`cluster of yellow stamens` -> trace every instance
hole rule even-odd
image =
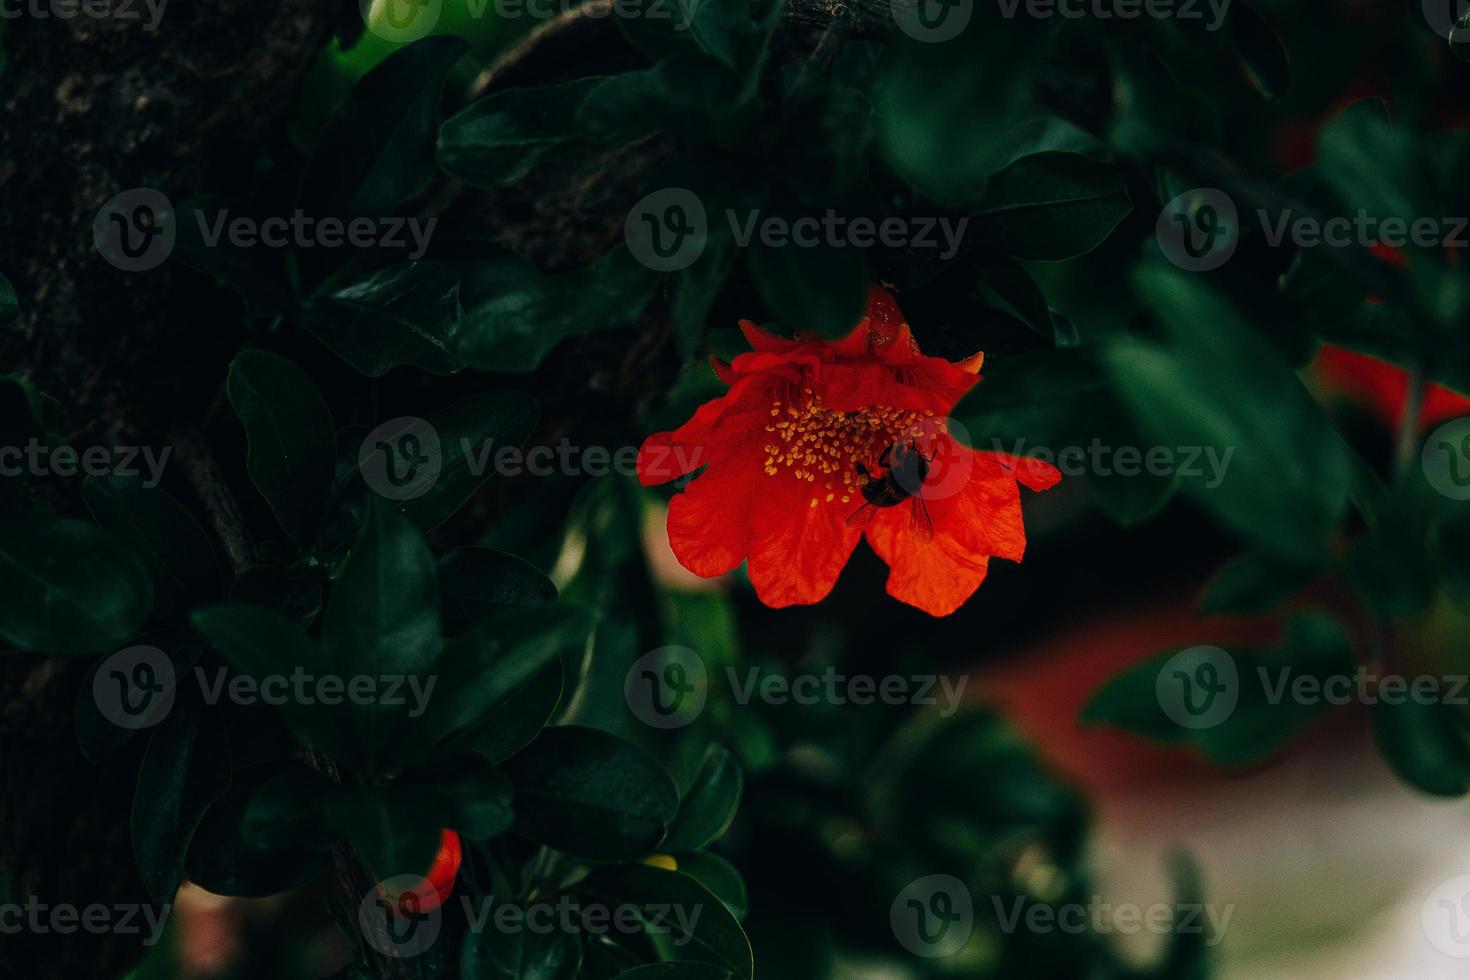
[[[826,495],[812,497],[810,507],[817,507],[820,501],[846,503],[861,502],[860,489],[869,479],[858,468],[859,463],[875,471],[884,450],[893,444],[922,440],[945,427],[932,410],[917,411],[887,406],[870,406],[854,412],[837,412],[823,406],[821,397],[805,387],[796,405],[773,401],[765,431],[773,436],[765,446],[764,472],[775,477],[785,469],[799,480],[823,486]]]

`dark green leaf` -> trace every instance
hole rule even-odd
[[[306,178],[304,197],[312,214],[342,218],[377,217],[389,214],[425,186],[435,173],[435,136],[446,75],[468,48],[461,38],[434,35],[393,52],[360,80],[347,100],[328,123],[315,149]]]
[[[493,763],[500,763],[525,747],[545,728],[560,704],[564,685],[564,670],[559,659],[545,666],[530,680],[518,688],[472,727],[445,744],[445,751],[463,749],[479,755]]]
[[[306,843],[276,848],[255,846],[247,836],[244,825],[247,809],[260,787],[278,774],[279,766],[257,765],[235,771],[228,792],[207,810],[191,841],[185,866],[189,880],[213,893],[226,896],[261,897],[291,890],[314,876],[330,859],[329,843],[319,836],[310,837]]]
[[[623,864],[596,869],[582,886],[588,894],[604,897],[611,903],[625,903],[645,908],[666,904],[681,908],[690,919],[693,908],[702,911],[688,932],[676,921],[664,923],[671,934],[655,938],[668,959],[685,959],[711,964],[748,980],[753,974],[753,959],[748,939],[733,916],[722,902],[690,876],[641,864]]]
[[[428,711],[412,724],[410,736],[419,749],[426,751],[442,739],[471,727],[540,672],[557,655],[581,645],[591,628],[590,617],[574,607],[551,606],[535,609],[504,609],[488,617],[478,626],[447,644],[433,669],[437,684]]]
[[[4,276],[0,274],[0,327],[7,326],[15,322],[20,317],[20,306],[18,296],[13,286]]]
[[[1374,707],[1373,720],[1374,738],[1383,757],[1401,779],[1424,792],[1440,796],[1462,797],[1470,790],[1470,728],[1461,708],[1438,701],[1425,703],[1410,695],[1400,700],[1382,700]]]
[[[504,606],[539,606],[554,601],[557,595],[556,587],[545,574],[530,563],[511,554],[486,548],[460,548],[440,558],[441,610],[445,632],[452,635],[470,627]]]
[[[268,677],[281,676],[289,678],[297,668],[316,678],[332,670],[319,645],[305,634],[300,624],[273,609],[247,603],[233,602],[197,610],[192,617],[193,624],[225,657],[238,671],[259,683]],[[355,762],[359,758],[350,718],[345,705],[308,704],[288,695],[280,707],[297,736],[306,744],[317,747],[340,759]]]
[[[480,369],[500,373],[528,372],[535,369],[554,346],[567,337],[591,332],[618,329],[633,323],[650,299],[661,275],[637,262],[624,246],[617,246],[588,268],[555,275],[535,275],[468,308],[461,330],[460,354],[466,362]]]
[[[721,900],[737,921],[744,919],[749,907],[749,899],[745,884],[738,870],[727,860],[711,852],[705,851],[693,852],[675,851],[673,856],[678,866],[677,870],[693,878]]]
[[[481,187],[507,186],[521,179],[546,155],[575,140],[578,135],[574,120],[579,106],[604,77],[590,77],[554,85],[508,89],[478,101],[444,122],[438,139],[438,164],[446,173],[469,184]]]
[[[1300,591],[1318,571],[1314,567],[1289,564],[1268,553],[1245,551],[1230,561],[1216,576],[1198,605],[1198,611],[1203,615],[1222,613],[1245,615],[1264,613],[1276,607]]]
[[[65,519],[26,523],[0,523],[0,637],[21,649],[40,653],[69,655],[93,653],[117,646],[141,627],[152,606],[152,584],[146,568],[119,539],[91,524]]]
[[[303,324],[321,341],[361,373],[375,378],[400,365],[411,365],[436,374],[451,374],[462,366],[454,351],[456,329],[461,315],[458,278],[448,267],[430,262],[413,262],[382,270],[371,277],[308,301],[303,310]]]
[[[490,929],[468,933],[465,937],[459,961],[459,976],[464,980],[569,980],[576,975],[580,959],[580,949],[577,937],[573,934],[556,929],[541,931],[520,928],[509,931]]]
[[[788,328],[806,330],[830,337],[838,336],[854,328],[865,313],[869,285],[867,264],[861,249],[822,244],[806,248],[789,241],[782,245],[769,244],[758,236],[752,241],[747,257],[747,264],[761,298],[779,321]]]
[[[133,850],[141,876],[151,897],[160,904],[171,904],[180,883],[185,856],[197,828],[207,809],[227,791],[230,781],[230,758],[224,727],[199,696],[179,697],[171,714],[152,733],[138,780],[131,821]]]
[[[1001,232],[1002,246],[1013,256],[1027,260],[1060,261],[1080,256],[1097,248],[1132,209],[1124,177],[1118,167],[1082,154],[1050,151],[1020,158],[1001,171],[991,175],[977,213],[989,216]]]
[[[668,774],[642,750],[621,738],[594,729],[568,726],[545,729],[537,739],[505,764],[515,786],[516,831],[527,838],[593,861],[639,858],[653,852],[663,838],[678,806],[678,794]]]
[[[299,545],[310,543],[323,516],[332,485],[335,438],[330,410],[310,378],[290,361],[265,351],[253,350],[239,354],[231,364],[227,386],[228,396],[245,429],[249,442],[247,464],[251,479],[270,505],[287,534]]]
[[[1318,614],[1303,614],[1289,622],[1284,649],[1277,651],[1242,650],[1229,652],[1213,647],[1197,647],[1160,656],[1135,666],[1112,679],[1092,698],[1082,713],[1083,723],[1111,725],[1158,742],[1187,744],[1218,765],[1238,765],[1257,761],[1276,753],[1302,728],[1331,706],[1325,686],[1329,680],[1351,683],[1353,667],[1346,635],[1339,623]]]
[[[695,851],[705,847],[720,837],[732,822],[739,804],[743,788],[743,772],[731,752],[722,745],[712,745],[706,754],[693,784],[680,802],[679,810],[661,847],[669,851]]]
[[[173,617],[182,617],[192,606],[220,597],[223,588],[222,571],[210,540],[193,516],[162,489],[146,487],[140,478],[114,475],[88,478],[83,485],[83,496],[96,522],[130,546],[136,556],[151,570],[159,611]]]

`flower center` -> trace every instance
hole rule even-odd
[[[883,405],[871,406],[852,412],[837,412],[823,406],[821,396],[806,387],[794,404],[773,401],[765,431],[773,436],[765,445],[764,472],[773,477],[787,470],[798,480],[813,484],[812,508],[821,502],[846,504],[861,500],[859,489],[869,481],[859,469],[860,463],[870,471],[882,470],[877,462],[887,448],[895,444],[926,441],[945,428],[945,419],[935,418],[932,410],[919,411]]]

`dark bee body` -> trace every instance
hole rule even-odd
[[[847,519],[847,525],[860,526],[869,523],[880,509],[892,508],[912,500],[914,508],[914,525],[927,533],[932,533],[926,507],[919,493],[928,475],[931,461],[922,454],[916,444],[905,445],[897,443],[887,446],[878,460],[879,468],[887,467],[877,475],[860,462],[856,465],[867,481],[860,490],[867,503]]]

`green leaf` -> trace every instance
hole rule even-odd
[[[305,635],[299,623],[272,609],[240,601],[198,609],[191,617],[194,625],[238,671],[259,683],[265,678],[278,675],[290,677],[296,668],[318,677],[332,669],[318,644]],[[307,745],[316,747],[341,760],[356,763],[360,758],[347,705],[306,704],[294,697],[287,696],[280,707],[295,734]]]
[[[185,864],[187,879],[220,896],[262,897],[292,890],[316,875],[331,860],[330,843],[319,836],[312,836],[304,843],[276,848],[257,846],[245,834],[245,821],[247,810],[260,787],[278,775],[282,767],[272,764],[262,764],[235,771],[228,791],[206,811],[191,840]]]
[[[411,737],[419,749],[425,752],[442,739],[471,727],[536,675],[558,655],[581,645],[591,629],[590,617],[574,607],[549,607],[534,609],[504,609],[484,620],[480,625],[447,644],[432,671],[438,682],[428,711],[410,726]]]
[[[7,445],[25,445],[31,437],[50,445],[59,445],[62,441],[56,433],[61,425],[61,408],[58,402],[38,390],[30,381],[15,374],[0,375],[0,436]]]
[[[89,523],[66,519],[24,523],[0,522],[0,636],[19,649],[40,653],[70,655],[96,653],[118,645],[141,628],[152,606],[152,585],[147,570],[119,539]]]
[[[1214,578],[1198,606],[1200,615],[1220,614],[1252,615],[1270,611],[1296,594],[1310,582],[1319,569],[1284,562],[1270,553],[1248,550],[1233,558]]]
[[[250,221],[252,232],[259,217],[237,202],[214,193],[190,198],[178,207],[177,236],[171,258],[239,294],[249,312],[264,314],[283,314],[293,309],[294,299],[289,283],[281,249],[245,245],[243,237],[237,245],[231,226],[241,220]]]
[[[18,320],[20,315],[20,308],[19,299],[14,287],[4,276],[0,274],[0,327],[8,326]]]
[[[678,794],[671,779],[653,759],[632,743],[598,730],[573,726],[546,728],[535,741],[507,762],[505,767],[515,786],[516,832],[530,839],[583,858],[609,861],[638,858],[651,854],[663,839],[678,806]]]
[[[441,591],[441,612],[446,633],[452,635],[470,627],[506,606],[541,606],[556,600],[557,588],[541,570],[517,556],[487,548],[459,548],[439,558],[439,575]]]
[[[322,217],[377,217],[387,215],[424,187],[435,174],[435,137],[445,81],[452,67],[468,49],[462,38],[434,35],[395,51],[362,78],[346,101],[327,124],[316,147],[306,176],[304,198],[311,212]]]
[[[580,947],[576,935],[556,929],[540,931],[522,928],[509,931],[491,929],[472,931],[465,936],[459,960],[459,976],[464,980],[569,980],[576,975],[580,959]]]
[[[559,659],[550,663],[529,680],[514,691],[472,727],[443,745],[445,751],[461,750],[472,752],[493,763],[499,763],[512,756],[534,740],[550,721],[561,701],[564,685],[564,669]]]
[[[609,76],[591,90],[577,110],[577,129],[586,139],[607,144],[627,142],[661,130],[689,143],[712,141],[728,146],[742,135],[752,118],[745,101],[749,91],[738,75],[716,61],[700,56],[678,55],[663,60],[650,69]]]
[[[1423,703],[1411,695],[1400,701],[1381,700],[1374,708],[1373,727],[1375,741],[1383,757],[1401,779],[1423,792],[1446,797],[1462,797],[1470,790],[1470,730],[1461,709],[1440,701]]]
[[[869,287],[869,273],[863,252],[856,248],[822,244],[805,248],[792,242],[772,246],[757,236],[752,242],[747,255],[747,265],[761,299],[784,326],[811,331],[827,337],[839,336],[855,327],[864,315]]]
[[[743,920],[749,908],[749,899],[745,884],[738,870],[727,860],[711,852],[705,851],[690,852],[676,851],[672,854],[677,864],[677,870],[692,877],[718,898],[738,921]]]
[[[438,165],[449,175],[476,187],[507,186],[519,180],[547,155],[576,140],[578,134],[574,120],[578,108],[604,77],[590,77],[554,85],[507,89],[480,100],[447,120],[441,128],[438,141]]]
[[[467,310],[461,329],[460,355],[468,364],[486,371],[513,373],[533,371],[559,342],[574,335],[623,328],[638,318],[662,276],[635,260],[626,247],[618,245],[591,266],[568,273],[530,276],[515,286],[482,300]]]
[[[422,532],[428,532],[450,518],[494,473],[494,455],[503,448],[521,446],[535,425],[540,409],[534,398],[518,391],[500,390],[475,396],[422,419],[407,417],[401,420],[403,428],[395,431],[375,430],[376,446],[364,443],[359,450],[359,463],[342,478],[337,506],[322,538],[338,547],[357,531],[364,518],[366,505],[377,496],[363,477],[371,453],[390,453],[389,466],[402,467],[405,450],[415,454],[410,487],[414,492],[389,504]]]
[[[181,697],[170,715],[152,733],[141,767],[131,818],[133,850],[144,883],[151,897],[160,904],[171,904],[180,883],[186,851],[207,809],[227,791],[230,781],[230,756],[224,728],[217,715],[208,711],[200,697]]]
[[[988,175],[993,172],[1007,143],[1004,137],[1026,114],[1030,75],[1043,46],[1016,21],[994,18],[970,26],[960,37],[938,45],[908,40],[895,46],[874,89],[875,131],[884,158],[897,174],[934,202],[943,206],[968,207],[978,204],[985,192]]]
[[[1113,165],[1078,153],[1048,151],[1020,158],[990,177],[977,213],[989,216],[1000,231],[1003,249],[1023,260],[1062,261],[1083,255],[1099,246],[1132,210],[1123,172]]]
[[[1063,470],[1065,479],[1073,475],[1078,455],[1085,461],[1087,448],[1095,444],[1110,447],[1143,447],[1147,444],[1107,379],[1099,348],[1075,347],[994,359],[986,364],[984,381],[973,388],[951,413],[965,428],[964,436],[975,449],[1033,457],[1049,462],[1070,461]],[[1137,472],[1119,473],[1119,467],[1084,468],[1089,489],[1101,508],[1115,521],[1128,525],[1154,516],[1172,496],[1177,484],[1177,476],[1158,474],[1140,465]]]
[[[310,300],[303,308],[303,324],[322,342],[362,374],[377,378],[396,366],[411,365],[434,374],[448,375],[463,366],[455,352],[457,326],[461,315],[458,277],[445,266],[431,262],[412,262],[379,271],[369,278]]]
[[[194,605],[220,597],[223,589],[223,572],[208,536],[191,514],[162,489],[146,487],[140,478],[113,475],[104,477],[88,477],[81,488],[87,505],[97,523],[126,543],[152,573],[159,612],[180,619]]]
[[[535,427],[539,414],[539,404],[530,396],[518,391],[503,390],[477,395],[427,418],[439,435],[442,454],[437,481],[426,493],[394,505],[420,531],[427,532],[450,518],[495,473],[488,463],[495,451],[503,446],[521,446]]]
[[[610,903],[624,903],[644,908],[669,904],[684,910],[701,909],[701,914],[689,930],[683,929],[676,916],[662,924],[670,930],[668,935],[655,937],[655,942],[668,959],[686,959],[710,964],[749,980],[754,970],[750,944],[739,924],[721,901],[690,876],[641,864],[623,864],[596,869],[585,881],[582,888],[587,894],[605,898]]]
[[[695,851],[705,847],[723,835],[734,818],[743,791],[743,772],[731,752],[722,745],[712,745],[707,752],[693,783],[681,801],[678,812],[662,845],[666,851]]]
[[[1083,723],[1107,725],[1138,734],[1157,742],[1186,744],[1219,765],[1239,765],[1259,761],[1279,751],[1297,732],[1332,705],[1324,685],[1331,679],[1350,682],[1354,667],[1345,630],[1337,622],[1319,614],[1302,614],[1289,622],[1284,648],[1274,651],[1245,650],[1229,652],[1211,647],[1197,647],[1165,654],[1132,667],[1108,682],[1082,710]],[[1306,694],[1297,694],[1297,684],[1305,685]]]
[[[1167,348],[1141,341],[1116,343],[1105,354],[1116,392],[1150,445],[1211,450],[1222,464],[1217,480],[1185,480],[1183,489],[1225,525],[1283,560],[1309,565],[1322,559],[1332,529],[1345,510],[1351,469],[1344,444],[1288,363],[1217,295],[1187,273],[1157,271],[1141,280],[1142,291],[1173,343]]]
[[[1012,313],[1050,342],[1054,341],[1055,329],[1046,298],[1040,287],[1020,264],[1012,260],[1002,260],[985,265],[980,271],[980,290],[993,307]]]
[[[1278,100],[1284,98],[1289,88],[1291,75],[1289,57],[1280,38],[1258,11],[1250,4],[1239,2],[1230,7],[1229,20],[1230,36],[1252,83],[1267,99]]]
[[[332,417],[324,399],[306,374],[286,359],[258,349],[240,353],[231,363],[227,385],[228,396],[245,429],[249,444],[247,467],[253,483],[265,498],[288,535],[299,545],[309,544],[322,520],[332,485],[335,438]]]
[[[369,507],[367,521],[340,571],[329,596],[321,637],[326,661],[344,681],[362,674],[379,679],[428,675],[440,653],[440,631],[437,570],[429,547],[405,517],[379,500]],[[350,705],[359,748],[371,771],[382,756],[392,757],[403,729],[411,723],[404,706],[376,702]]]
[[[405,517],[380,502],[369,507],[367,521],[336,578],[327,605],[322,640],[328,660],[341,671],[368,672],[376,675],[426,673],[438,657],[440,642],[437,569],[427,544]]]

